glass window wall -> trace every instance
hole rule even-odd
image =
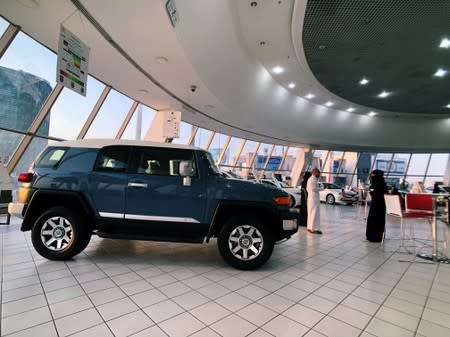
[[[208,143],[210,137],[212,133],[212,131],[206,129],[200,128],[199,128],[195,136],[193,145],[197,147],[199,147],[205,149]]]
[[[0,156],[3,162],[7,162],[30,125],[51,91],[55,87],[56,55],[20,31],[0,60],[0,68],[3,72],[0,76],[3,86],[0,85],[0,129],[0,140],[2,144]],[[323,179],[342,184],[356,186],[359,180],[366,182],[370,171],[376,168],[385,171],[387,181],[398,184],[405,178],[410,187],[416,181],[424,181],[427,188],[437,181],[441,181],[445,178],[450,153],[431,154],[347,152],[318,149],[305,152],[305,167],[309,170],[317,166],[323,173]],[[66,139],[75,139],[106,85],[89,76],[87,97],[80,96],[68,89],[63,90],[53,106],[48,117],[41,126],[38,132],[39,137],[34,139],[17,166],[15,172],[27,169],[37,154],[47,143],[46,137]],[[244,175],[256,175],[263,170],[266,175],[281,174],[283,178],[289,178],[300,148],[290,147],[280,170],[279,165],[283,159],[287,147],[279,145],[274,146],[270,160],[266,160],[272,150],[273,144],[262,144],[233,137],[219,164],[223,167],[232,167],[236,161],[236,171]],[[86,138],[114,138],[134,101],[119,92],[112,90],[87,133]],[[134,113],[122,137],[128,139],[143,139],[156,114],[155,110],[143,105],[141,114]],[[226,145],[229,139],[228,135],[217,133],[212,140],[210,151],[217,156]],[[202,148],[206,148],[212,134],[211,130],[199,128],[194,140],[194,145]],[[186,144],[191,136],[194,126],[181,121],[180,137],[173,140],[174,143]],[[6,30],[9,23],[0,17],[0,35]],[[245,141],[243,152],[239,153],[241,146]]]
[[[256,178],[255,171],[253,166],[255,161],[252,162],[255,152],[257,151],[258,143],[253,141],[248,140],[245,144],[244,148],[240,156],[236,165],[239,168],[237,173],[244,177],[252,178]]]
[[[152,122],[156,114],[156,111],[142,104],[139,104],[135,111],[122,136],[121,139],[140,140],[145,139],[146,134],[151,125]]]
[[[181,121],[180,126],[180,135],[178,138],[174,138],[172,142],[176,144],[184,144],[184,145],[188,144],[188,142],[192,133],[194,128],[196,128],[194,126],[188,123]]]
[[[111,90],[84,138],[86,139],[93,138],[110,138],[114,139],[133,102],[130,98],[114,90]]]
[[[224,155],[220,164],[220,166],[224,167],[226,169],[230,169],[234,171],[235,170],[234,163],[237,159],[238,151],[239,151],[244,140],[240,138],[234,137],[233,136],[228,147],[226,155]]]
[[[88,89],[85,96],[81,96],[72,90],[64,88],[53,106],[48,117],[47,117],[49,125],[48,127],[42,126],[38,132],[39,135],[53,137],[70,140],[76,139],[80,131],[102,92],[105,86],[105,85],[90,76],[88,78]]]
[[[7,29],[9,25],[9,22],[4,19],[4,18],[0,16],[0,36],[2,36]]]
[[[208,151],[212,154],[214,161],[215,159],[216,163],[228,139],[228,136],[220,133],[216,133],[212,141]],[[225,151],[224,156],[225,157],[229,156],[228,155]]]

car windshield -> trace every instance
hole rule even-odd
[[[218,167],[216,165],[214,160],[212,156],[209,152],[204,152],[206,153],[206,157],[208,161],[208,169],[210,174],[216,175],[220,175],[220,171]]]

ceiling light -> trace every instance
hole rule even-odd
[[[352,112],[356,110],[354,109],[356,108],[350,107],[345,111],[350,112]]]
[[[258,3],[256,1],[252,1],[250,4],[251,7],[256,7]]]
[[[441,41],[441,42],[439,46],[441,48],[448,48],[446,49],[450,48],[450,39],[446,38],[443,38]]]
[[[330,101],[328,101],[324,104],[328,107],[330,107],[334,105],[334,103]]]
[[[35,8],[39,7],[39,2],[36,0],[16,0],[17,2],[26,7],[31,8]]]
[[[314,94],[308,93],[305,97],[305,98],[310,99],[314,98],[316,96]]]
[[[296,87],[296,84],[292,82],[290,83],[289,83],[288,87],[292,89]]]
[[[169,60],[165,57],[161,56],[157,57],[155,59],[158,63],[163,64],[167,63],[168,61]]]
[[[439,68],[433,75],[433,76],[438,77],[442,77],[446,75],[448,71],[441,68]]]
[[[378,96],[376,97],[383,98],[387,97],[391,95],[391,92],[388,92],[383,90],[380,94],[376,95]]]
[[[367,114],[372,117],[373,116],[377,115],[377,113],[373,111],[371,111]]]
[[[445,108],[449,108],[450,110],[450,103],[446,105]]]
[[[369,80],[365,78],[362,78],[359,83],[361,85],[365,85],[369,83]]]
[[[283,72],[284,70],[282,67],[278,66],[277,66],[273,68],[272,71],[274,74],[279,74]]]

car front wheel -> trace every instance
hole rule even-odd
[[[77,214],[69,209],[62,207],[54,207],[48,209],[38,218],[33,227],[31,236],[33,245],[37,252],[42,256],[51,260],[64,260],[69,259],[82,251],[86,247],[89,242],[90,234],[83,225]]]
[[[272,254],[274,246],[274,235],[269,226],[257,218],[249,216],[234,216],[225,222],[218,236],[218,247],[221,254],[225,261],[237,269],[248,270],[256,269],[265,264]]]
[[[332,205],[335,203],[335,198],[332,194],[328,194],[326,198],[326,203]]]

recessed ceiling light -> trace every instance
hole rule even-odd
[[[377,113],[373,111],[371,111],[367,114],[370,116],[374,116],[378,114]]]
[[[450,103],[446,105],[445,108],[449,108],[450,110]]]
[[[31,8],[35,8],[39,7],[39,2],[36,0],[16,0],[17,2],[26,7]]]
[[[334,103],[330,101],[328,101],[324,104],[328,107],[330,107],[334,105]]]
[[[441,48],[448,48],[446,49],[450,48],[450,39],[446,38],[443,38],[441,41],[441,42],[439,46]]]
[[[161,56],[157,57],[155,59],[158,63],[163,64],[167,63],[168,61],[169,60],[165,57]]]
[[[261,41],[258,43],[262,46],[263,46],[267,43],[265,41]]]
[[[278,66],[277,66],[273,68],[272,71],[274,74],[279,74],[283,72],[284,70],[282,67]]]
[[[385,98],[391,95],[391,92],[388,92],[384,90],[379,94],[376,96],[380,98]]]
[[[359,83],[361,85],[365,85],[369,83],[369,80],[365,78],[362,78]]]
[[[256,1],[252,1],[250,4],[251,7],[256,7],[258,3]]]
[[[292,89],[296,87],[296,84],[292,82],[290,83],[289,83],[288,87]]]
[[[441,68],[439,68],[433,75],[433,76],[438,77],[442,77],[446,75],[448,71]]]
[[[314,94],[308,93],[305,97],[305,98],[310,99],[314,98],[316,96]]]
[[[356,110],[354,109],[356,108],[350,107],[345,111],[350,112],[352,112]]]

